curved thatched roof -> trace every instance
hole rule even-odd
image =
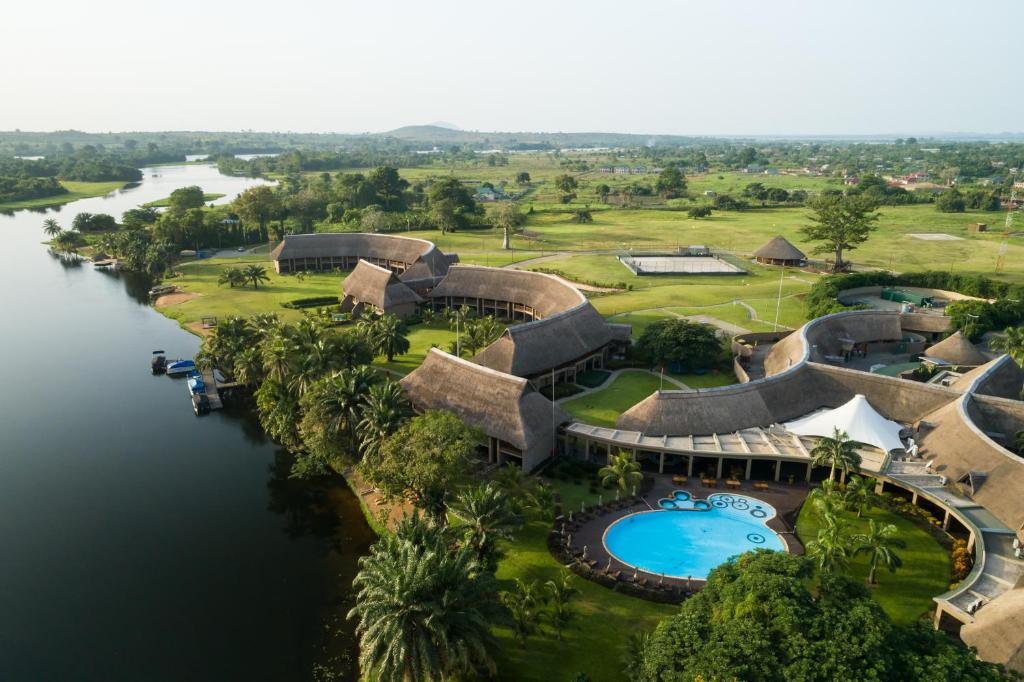
[[[957,331],[945,339],[925,350],[925,356],[942,360],[952,365],[969,366],[979,366],[989,362],[989,358],[979,351],[961,332]]]
[[[364,260],[359,260],[355,268],[344,280],[342,286],[344,293],[360,302],[369,303],[381,310],[386,311],[393,306],[406,303],[419,303],[423,299],[400,280],[391,270],[374,265]]]
[[[959,634],[965,643],[977,649],[980,657],[984,660],[1002,664],[1013,670],[1024,672],[1024,585],[1006,592],[982,607],[975,616],[975,621],[964,625]]]
[[[551,443],[554,426],[568,421],[570,417],[533,388],[527,380],[493,370],[433,348],[428,353],[423,363],[400,382],[408,393],[413,404],[422,409],[447,410],[455,413],[467,423],[524,451],[538,443]]]
[[[954,388],[979,394],[1014,399],[1019,398],[1022,382],[1022,370],[1010,356],[1004,354],[998,358],[965,373],[951,384]]]
[[[293,259],[334,257],[351,257],[386,260],[404,263],[417,278],[443,275],[452,260],[431,242],[425,240],[394,235],[363,233],[318,233],[289,235],[271,252],[271,258],[276,261]],[[414,268],[420,262],[424,267]]]
[[[791,243],[781,235],[777,235],[764,245],[754,252],[754,256],[758,258],[787,261],[801,261],[806,259],[805,254],[798,249]]]
[[[508,301],[528,305],[535,309],[540,317],[549,317],[587,302],[586,298],[573,286],[555,277],[537,272],[469,265],[455,265],[450,268],[446,276],[431,292],[431,298],[459,297]]]

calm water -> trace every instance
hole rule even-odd
[[[689,505],[692,501],[688,493],[682,492],[676,497],[678,509],[642,512],[625,517],[609,527],[604,537],[606,549],[625,563],[653,573],[682,578],[690,577],[704,579],[712,569],[735,555],[758,548],[782,551],[785,547],[778,535],[766,526],[766,522],[775,516],[775,509],[763,501],[739,495],[720,493],[707,497],[711,507],[706,511],[693,510]]]
[[[199,341],[144,304],[146,283],[62,263],[41,246],[43,217],[56,217],[66,228],[77,211],[119,213],[142,202],[166,197],[176,187],[195,184],[230,197],[259,181],[222,176],[210,165],[147,169],[141,186],[106,197],[79,201],[47,214],[23,211],[0,217],[5,257],[0,272],[0,356],[3,362],[0,397],[0,680],[305,680],[314,662],[345,656],[352,638],[326,635],[325,620],[349,607],[343,602],[357,559],[373,539],[352,496],[344,486],[311,487],[287,481],[287,459],[245,414],[226,411],[198,419],[191,412],[183,382],[149,374],[149,352],[163,348],[172,356],[192,356]]]

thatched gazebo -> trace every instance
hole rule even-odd
[[[961,332],[957,331],[945,339],[927,348],[924,353],[924,360],[939,360],[932,364],[942,364],[971,367],[979,366],[989,362],[989,358],[980,352]]]
[[[423,300],[418,294],[401,281],[395,273],[389,269],[372,264],[365,260],[359,260],[355,268],[343,281],[342,288],[345,295],[341,305],[342,312],[351,312],[357,317],[367,305],[384,314],[392,314],[402,317],[412,315]]]
[[[765,264],[798,267],[803,266],[806,262],[806,255],[781,235],[777,235],[755,252],[754,257],[757,262]]]

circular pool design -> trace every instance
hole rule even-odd
[[[663,574],[668,577],[704,579],[712,569],[736,555],[757,548],[784,551],[785,545],[780,537],[765,524],[776,515],[775,509],[763,501],[739,495],[725,493],[710,495],[705,505],[696,505],[697,500],[687,497],[688,506],[665,507],[660,510],[635,513],[618,520],[606,529],[603,540],[606,550],[620,562],[655,575]]]

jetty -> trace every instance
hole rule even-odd
[[[205,394],[208,400],[210,410],[217,410],[223,408],[223,402],[220,396],[218,383],[213,369],[204,369],[202,372],[202,379],[205,386]]]

